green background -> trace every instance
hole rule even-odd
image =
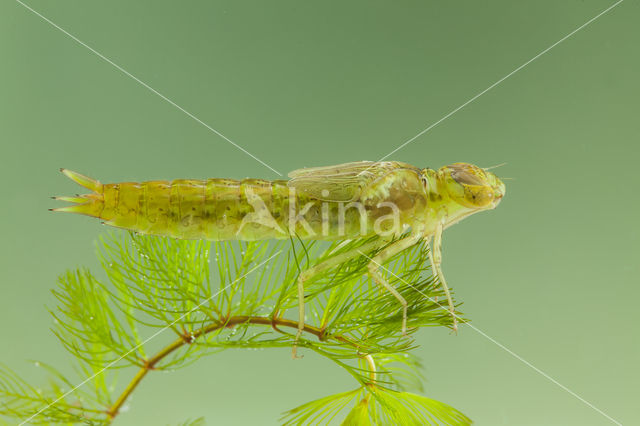
[[[640,246],[638,173],[640,32],[638,2],[626,1],[390,157],[430,168],[461,160],[485,166],[508,162],[495,172],[509,178],[506,198],[497,210],[469,218],[445,233],[444,271],[472,324],[623,424],[638,423]],[[324,1],[223,1],[37,1],[27,4],[282,173],[304,166],[379,159],[608,7],[612,1]],[[274,173],[16,2],[0,2],[0,271],[0,361],[28,377],[38,377],[28,358],[66,367],[70,359],[49,329],[53,322],[44,306],[55,306],[50,291],[64,269],[81,265],[95,267],[94,242],[105,229],[89,218],[48,213],[47,208],[60,205],[47,197],[75,193],[77,188],[57,171],[62,166],[107,181],[248,176],[277,179]],[[276,425],[280,412],[312,399],[355,387],[347,374],[309,351],[302,361],[291,361],[288,349],[254,352],[231,351],[207,358],[178,373],[150,375],[137,391],[117,425],[163,425],[205,415],[209,425]],[[428,379],[425,394],[457,407],[481,425],[605,425],[613,423],[467,326],[456,336],[437,329],[419,331],[417,341]],[[120,380],[126,381],[134,371],[124,371]]]

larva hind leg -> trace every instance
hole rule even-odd
[[[439,224],[434,234],[433,247],[429,247],[429,252],[430,262],[442,288],[445,293],[447,300],[450,314],[452,315],[453,327],[454,332],[457,332],[457,317],[455,313],[455,309],[450,292],[441,268],[442,256],[442,239],[443,225]],[[429,246],[429,239],[427,239],[427,243]]]
[[[375,240],[361,246],[343,253],[333,256],[318,264],[301,272],[298,277],[297,282],[298,310],[298,327],[294,342],[292,349],[292,358],[298,358],[297,351],[298,342],[304,329],[305,309],[305,298],[304,294],[305,282],[309,280],[318,274],[342,263],[353,259],[386,243],[389,240]]]

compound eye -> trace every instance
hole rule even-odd
[[[451,172],[451,177],[458,183],[464,185],[471,185],[484,186],[484,181],[480,178],[468,170],[462,169],[458,169]]]

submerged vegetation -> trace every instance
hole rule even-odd
[[[107,425],[118,420],[131,396],[146,376],[160,370],[172,371],[225,349],[292,347],[297,328],[296,313],[297,304],[296,279],[301,271],[330,257],[367,244],[367,239],[331,244],[294,241],[219,242],[191,241],[120,233],[102,238],[97,249],[103,271],[96,275],[87,269],[72,270],[61,276],[53,293],[59,303],[51,312],[55,320],[54,332],[74,359],[78,376],[69,378],[48,364],[39,363],[49,376],[47,388],[32,385],[5,367],[0,368],[0,414],[7,419],[40,424],[74,424]],[[447,306],[436,302],[445,295],[430,274],[427,245],[418,244],[394,256],[380,269],[408,303],[408,335],[401,334],[402,312],[396,299],[367,278],[367,262],[373,251],[323,272],[306,283],[306,323],[299,346],[327,358],[354,377],[355,387],[305,404],[286,412],[280,420],[285,425],[325,424],[362,425],[471,424],[468,418],[452,407],[413,392],[423,392],[419,361],[410,353],[414,346],[413,334],[421,327],[453,326]],[[200,419],[183,424],[204,425]]]

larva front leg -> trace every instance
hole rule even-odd
[[[451,295],[441,268],[442,256],[442,242],[443,224],[441,221],[436,228],[433,240],[433,247],[429,247],[429,252],[430,262],[437,278],[445,293],[448,303],[449,311],[452,317],[453,325],[453,330],[457,333],[457,317],[455,313],[455,309]],[[431,242],[429,237],[427,240],[427,246]]]

